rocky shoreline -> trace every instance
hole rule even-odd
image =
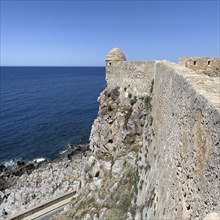
[[[22,211],[56,197],[61,195],[66,192],[75,190],[77,191],[80,186],[80,182],[79,178],[85,163],[86,163],[87,159],[91,154],[88,144],[82,145],[71,144],[59,157],[53,160],[33,160],[32,162],[18,161],[10,166],[0,165],[0,219],[3,219],[16,213]]]

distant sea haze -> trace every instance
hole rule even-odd
[[[36,158],[45,158],[52,159],[58,156],[60,152],[66,148],[69,143],[88,143],[91,126],[98,112],[98,107],[97,98],[105,85],[105,67],[1,67],[0,119],[0,164],[13,160],[32,160]]]

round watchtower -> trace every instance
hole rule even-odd
[[[106,60],[106,66],[107,66],[111,65],[111,61],[125,61],[126,59],[126,58],[122,51],[118,48],[112,48],[114,49],[110,50],[106,56],[105,62]]]
[[[117,63],[122,61],[126,61],[125,55],[123,53],[119,48],[112,48],[114,49],[110,50],[106,56],[105,60],[106,62],[106,81],[108,82],[109,79],[113,77],[113,75],[112,75],[114,72],[114,67],[113,63]]]

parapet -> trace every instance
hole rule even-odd
[[[179,59],[179,64],[181,65],[189,68],[200,74],[204,74],[214,77],[220,76],[220,58],[218,57],[215,58],[211,57],[185,57]]]

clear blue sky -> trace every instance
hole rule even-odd
[[[219,56],[219,1],[208,0],[186,1],[119,1],[53,1],[49,0],[39,1],[13,1],[9,0],[5,1],[1,0],[1,65],[67,66],[104,66],[104,61],[106,53],[113,47],[119,47],[125,54],[128,60],[138,60],[167,59],[176,62],[179,57],[188,56]]]

